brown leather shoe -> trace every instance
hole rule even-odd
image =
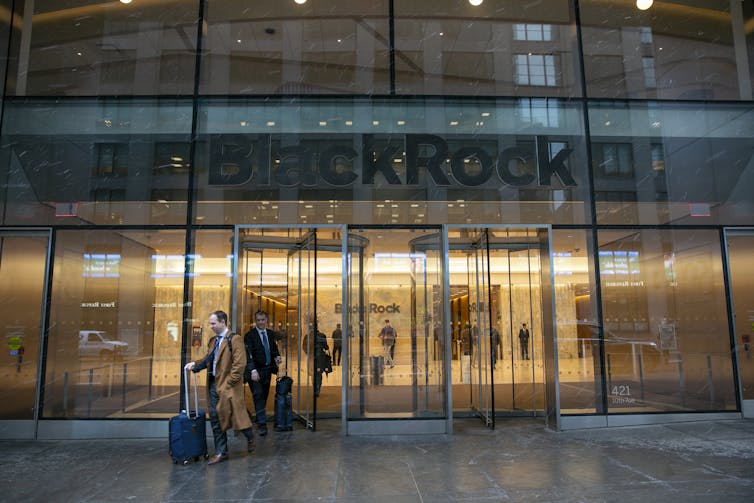
[[[248,453],[252,453],[253,452],[255,448],[255,444],[254,439],[250,439],[248,440],[247,441],[247,451]]]
[[[208,465],[212,465],[225,461],[229,459],[229,457],[227,453],[224,453],[220,454],[216,454],[215,456],[211,457],[209,461],[208,460]]]

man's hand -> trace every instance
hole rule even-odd
[[[185,370],[190,371],[194,369],[195,363],[193,362],[188,362],[184,367]]]
[[[254,381],[259,381],[260,377],[258,371],[255,369],[253,369],[251,373],[251,380]]]

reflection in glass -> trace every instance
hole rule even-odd
[[[207,2],[204,21],[207,25],[203,46],[206,55],[203,59],[200,92],[204,94],[385,94],[389,93],[389,53],[388,2],[382,0],[345,2],[337,0],[310,2],[300,5],[291,1],[269,0],[256,0],[251,8],[246,2]]]
[[[703,230],[644,230],[640,231],[599,231],[600,261],[606,268],[600,277],[603,303],[605,367],[607,382],[607,404],[609,413],[733,410],[737,407],[733,379],[733,373],[721,263],[719,234],[715,231]]]
[[[650,9],[641,11],[631,2],[605,2],[601,0],[580,0],[579,5],[587,89],[589,97],[612,98],[695,100],[752,100],[751,61],[744,56],[752,46],[745,35],[752,20],[750,7],[746,12],[742,3],[716,0],[656,0]]]
[[[36,415],[35,404],[37,386],[38,360],[42,327],[42,310],[40,304],[44,296],[48,247],[48,236],[44,233],[0,233],[0,326],[4,332],[3,349],[0,353],[0,366],[5,374],[0,385],[0,419],[34,419]]]
[[[56,266],[53,274],[43,413],[49,418],[164,417],[178,410],[178,389],[180,382],[181,335],[183,313],[183,274],[162,275],[158,258],[167,254],[179,258],[182,265],[185,234],[181,231],[70,231],[57,231],[54,257]]]
[[[395,1],[395,77],[397,94],[500,96],[543,96],[560,97],[581,96],[572,50],[575,46],[573,19],[570,2],[563,0],[548,0],[532,3],[505,2],[490,0],[473,7],[466,1],[451,2],[417,1]]]
[[[584,223],[589,220],[589,191],[585,139],[581,133],[583,118],[580,105],[552,99],[472,100],[394,100],[380,99],[316,100],[307,98],[279,100],[217,98],[201,102],[195,185],[199,202],[195,214],[197,223],[295,224],[311,222],[361,224],[419,224],[466,223],[470,221],[514,223],[551,221],[565,224]]]
[[[749,224],[754,207],[750,195],[754,187],[754,165],[751,161],[754,150],[754,109],[751,105],[701,104],[694,105],[651,102],[598,102],[589,104],[595,204],[598,224],[675,224],[694,225],[727,224]]]
[[[72,99],[63,101],[30,100],[5,104],[0,152],[0,174],[5,180],[0,197],[5,224],[37,225],[56,224],[142,225],[147,224],[185,224],[188,196],[191,101],[161,100],[140,100]]]
[[[80,0],[70,0],[66,2],[35,1],[15,4],[18,19],[11,45],[12,65],[9,69],[8,94],[19,96],[62,96],[191,94],[193,90],[198,10],[199,2],[195,0],[179,0],[128,3]],[[31,6],[32,12],[23,12]]]

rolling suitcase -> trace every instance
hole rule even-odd
[[[192,413],[189,400],[189,380],[188,371],[185,371],[185,397],[187,410],[182,410],[180,414],[169,419],[169,451],[174,463],[188,464],[190,460],[208,459],[206,436],[206,415],[204,411],[199,411],[196,373],[191,372],[194,376],[193,380],[194,386],[195,412]]]
[[[288,376],[284,376],[277,379],[276,383],[275,406],[275,431],[292,431],[292,404],[291,391],[293,380]]]

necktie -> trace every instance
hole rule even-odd
[[[212,374],[215,375],[216,373],[216,366],[217,364],[220,345],[223,339],[223,335],[219,335],[221,336],[218,336],[216,345],[214,349],[213,362]]]
[[[267,337],[266,330],[261,331],[261,332],[263,347],[264,345],[265,355],[266,359],[265,364],[269,365],[270,361],[270,352],[269,345]]]

